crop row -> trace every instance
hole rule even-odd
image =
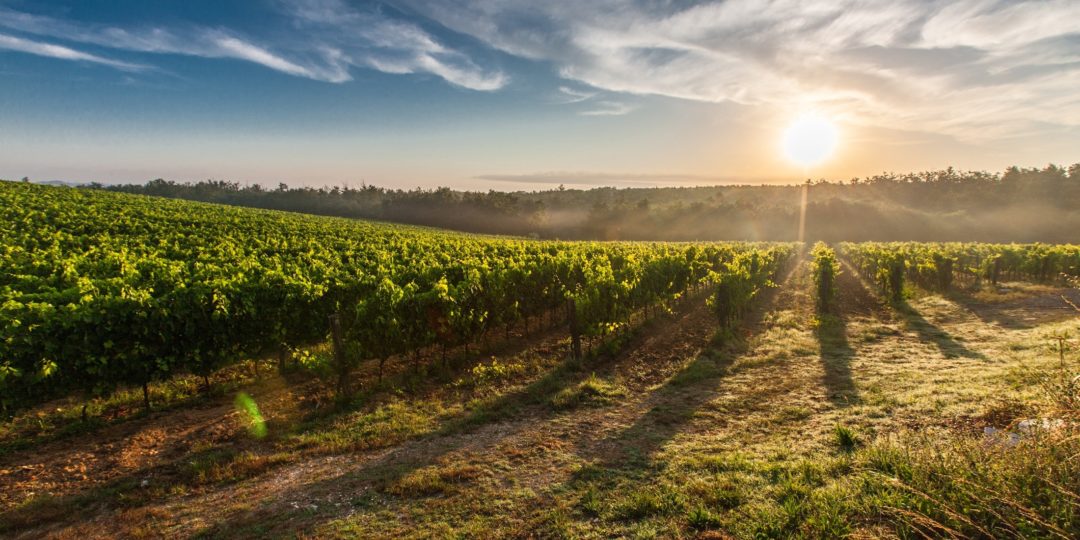
[[[929,290],[948,292],[956,283],[975,288],[984,282],[996,284],[1003,280],[1020,280],[1036,282],[1054,282],[1066,277],[1080,276],[1080,245],[957,243],[926,243],[904,242],[876,243],[840,243],[840,252],[850,260],[864,277],[875,282],[894,299],[900,299],[905,278]]]
[[[467,347],[490,332],[558,311],[574,321],[573,334],[602,335],[627,324],[634,311],[669,302],[693,287],[714,283],[713,306],[723,322],[730,322],[794,251],[792,244],[708,243],[577,243],[476,236],[366,222],[243,209],[90,190],[56,188],[0,182],[0,401],[6,406],[76,391],[102,396],[120,386],[143,385],[181,373],[207,374],[243,359],[263,357],[336,337],[339,364],[344,368],[430,348]]]

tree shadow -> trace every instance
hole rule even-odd
[[[988,359],[981,353],[971,350],[958,341],[947,332],[926,319],[913,307],[905,300],[891,302],[892,309],[901,319],[907,329],[916,332],[922,342],[932,343],[948,358],[963,357],[984,360]],[[851,302],[851,308],[845,308],[844,313],[850,313],[854,310],[868,312],[876,311],[875,302],[869,302],[865,299],[871,297],[870,289],[851,264],[846,261],[841,261],[846,271],[841,274],[841,280],[853,280],[858,283],[858,287],[845,287],[850,291],[854,292],[850,299],[845,299],[843,303]],[[859,297],[863,300],[856,301]],[[860,303],[863,307],[859,308]]]
[[[49,532],[72,522],[90,519],[104,508],[119,508],[132,509],[159,502],[167,496],[167,489],[199,489],[205,482],[201,475],[215,465],[224,464],[237,457],[256,455],[245,453],[255,445],[219,443],[154,464],[132,470],[124,475],[74,493],[60,495],[42,494],[0,513],[0,537],[7,535],[24,538],[52,536]],[[274,466],[272,459],[248,462],[256,464],[247,473],[265,472]],[[225,486],[243,481],[248,477],[242,474],[234,478],[222,481],[218,485]]]
[[[1033,328],[1041,324],[1058,322],[1075,318],[1078,314],[1076,308],[1069,304],[1080,305],[1080,290],[1067,288],[1062,288],[1000,301],[985,301],[977,298],[969,292],[955,289],[945,296],[972,313],[984,323],[993,324],[1009,330],[1025,330]]]
[[[834,405],[842,407],[850,406],[859,402],[858,392],[853,381],[850,364],[855,355],[855,351],[849,344],[846,318],[840,315],[824,315],[819,317],[819,322],[814,333],[819,345],[819,356],[824,369],[823,381],[829,399]]]
[[[921,341],[934,344],[946,358],[955,358],[959,357],[983,360],[987,360],[986,356],[981,353],[968,348],[943,329],[930,322],[905,300],[901,300],[893,303],[895,310],[902,318],[906,328],[917,333]]]
[[[20,534],[60,527],[84,520],[104,510],[133,509],[160,502],[161,496],[149,496],[147,491],[163,481],[171,488],[200,489],[204,481],[191,477],[193,466],[228,466],[232,459],[241,458],[241,468],[251,468],[251,461],[257,461],[259,467],[235,481],[258,478],[289,462],[276,460],[282,448],[275,445],[276,437],[258,441],[241,437],[193,453],[188,452],[150,466],[130,471],[119,477],[75,493],[55,496],[43,496],[13,509],[0,512],[0,536],[9,532]],[[513,391],[458,416],[442,419],[442,426],[398,443],[407,446],[428,446],[433,450],[420,459],[410,462],[400,462],[392,451],[382,460],[375,460],[378,473],[371,476],[387,482],[427,465],[434,460],[468,444],[468,436],[458,436],[486,424],[508,419],[520,413],[545,414],[547,410],[532,411],[530,405],[543,404],[566,385],[584,378],[587,374],[579,362],[564,358],[539,379],[519,390]],[[300,432],[291,431],[281,424],[278,436],[317,432],[324,429],[332,429],[336,420],[378,404],[373,394],[387,394],[387,387],[403,386],[413,375],[406,365],[385,378],[382,385],[370,385],[347,404],[322,410],[308,411],[299,417]],[[241,528],[259,529],[261,523],[282,523],[294,518],[302,521],[312,513],[305,507],[283,511],[272,506],[273,499],[258,504],[257,519],[248,522],[245,515],[238,522]],[[465,371],[480,361],[489,350],[451,364],[451,372]],[[534,335],[532,345],[542,345],[560,330],[556,328]],[[321,485],[303,487],[305,492],[318,493],[337,486],[329,482]],[[495,350],[501,353],[520,350],[516,343]],[[234,481],[212,482],[212,489],[224,488]],[[216,535],[220,530],[217,525],[198,533]],[[313,460],[320,453],[301,448]],[[561,354],[563,348],[556,345],[546,349]],[[145,479],[154,479],[150,488],[145,487]],[[348,467],[345,473],[357,471],[361,467]],[[422,387],[412,389],[419,394],[427,390]],[[433,379],[426,386],[437,384]]]

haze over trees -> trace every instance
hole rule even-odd
[[[395,190],[365,184],[358,187],[290,187],[283,183],[274,189],[221,180],[186,183],[157,179],[142,185],[91,186],[115,191],[332,216],[375,219],[474,232],[538,236],[544,238],[621,240],[793,240],[796,233],[803,186],[724,186],[702,187],[559,189],[535,192],[467,192],[447,188]],[[841,182],[819,180],[808,183],[807,238],[829,241],[910,240],[928,241],[1073,242],[1080,225],[1080,163],[1066,167],[1050,165],[1042,169],[1011,167],[1001,173],[949,169],[905,174],[888,173]]]

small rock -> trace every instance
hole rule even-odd
[[[1061,419],[1054,419],[1045,418],[1041,419],[1030,419],[1024,420],[1018,423],[1018,429],[1025,434],[1029,434],[1038,429],[1049,431],[1058,429],[1064,426],[1064,421]]]

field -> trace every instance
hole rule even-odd
[[[463,235],[418,228],[172,201],[112,193],[3,183],[0,389],[5,412],[0,442],[0,535],[12,537],[468,537],[663,537],[746,538],[1075,537],[1080,529],[1080,440],[1078,436],[1080,291],[1068,281],[1080,274],[1079,246],[968,244],[839,244],[836,248],[779,243],[577,243]]]

